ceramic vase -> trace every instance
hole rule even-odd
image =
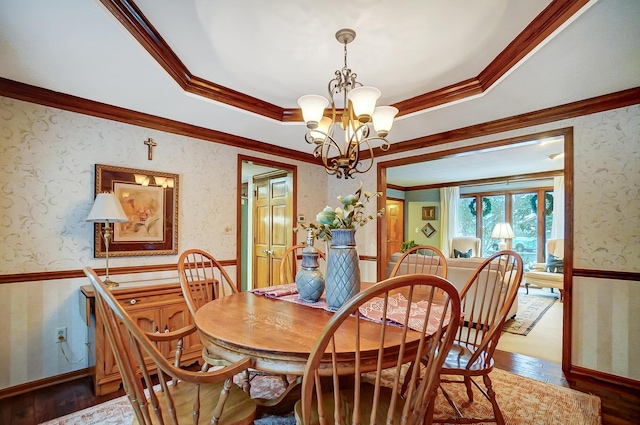
[[[330,309],[337,310],[348,300],[359,292],[361,286],[358,254],[356,248],[354,229],[333,229],[330,247],[327,257],[326,286],[326,300]]]
[[[312,232],[308,231],[306,247],[302,250],[302,257],[301,268],[296,274],[295,281],[299,296],[304,302],[315,302],[320,298],[324,291],[325,287],[325,280],[322,273],[319,269],[318,258],[319,254],[317,249],[314,246],[314,238]]]

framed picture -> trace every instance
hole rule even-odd
[[[435,220],[436,214],[435,216],[436,211],[436,207],[434,206],[425,206],[427,207],[422,207],[422,220]]]
[[[113,233],[109,248],[109,257],[122,256],[171,255],[178,254],[178,210],[179,176],[176,174],[95,164],[95,193],[112,192],[120,202],[130,221],[122,223],[113,223]],[[95,222],[94,235],[94,257],[105,257],[105,247],[102,235],[104,224]]]
[[[429,238],[436,232],[436,229],[429,223],[428,223],[424,226],[423,226],[421,230],[426,237]]]

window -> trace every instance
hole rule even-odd
[[[485,196],[481,197],[482,201],[482,231],[480,235],[478,235],[482,241],[482,252],[487,256],[495,253],[498,249],[498,244],[501,240],[492,239],[490,236],[495,225],[500,222],[505,222],[506,208],[505,195],[494,195],[492,196]]]
[[[500,241],[489,237],[496,223],[507,221],[511,224],[514,234],[514,239],[506,241],[508,248],[516,251],[522,256],[526,271],[536,262],[544,262],[546,254],[544,250],[550,236],[553,205],[553,191],[546,188],[540,189],[535,188],[512,191],[503,191],[488,193],[467,194],[460,198],[458,206],[458,228],[462,236],[473,236],[481,238],[482,244],[482,255],[486,257],[496,252]],[[544,204],[538,199],[544,197]]]
[[[533,263],[537,262],[538,242],[538,216],[533,206],[537,200],[537,192],[531,192],[529,193],[520,193],[511,195],[513,208],[511,222],[514,233],[514,237],[511,242],[511,247],[520,254],[527,269],[529,269]]]
[[[471,198],[460,198],[458,202],[458,229],[461,236],[465,236],[476,237],[476,227],[477,223],[476,216],[475,212],[472,212],[471,207]]]

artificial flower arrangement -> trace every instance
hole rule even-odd
[[[383,208],[374,214],[365,215],[364,211],[365,205],[373,198],[381,196],[382,192],[371,193],[362,190],[362,182],[358,189],[353,195],[341,196],[336,197],[343,206],[334,209],[328,206],[316,216],[317,223],[311,223],[307,225],[301,225],[306,230],[311,230],[314,236],[325,241],[330,241],[332,237],[331,229],[352,229],[356,230],[375,218],[381,217],[386,210]],[[364,196],[364,201],[360,201],[362,196]]]

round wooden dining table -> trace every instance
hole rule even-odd
[[[241,292],[213,300],[202,307],[195,313],[195,324],[198,329],[203,344],[212,356],[234,362],[248,356],[254,360],[254,368],[262,371],[280,374],[302,375],[308,358],[324,327],[334,314],[330,311],[267,297],[249,292]],[[361,320],[360,342],[364,355],[370,358],[373,370],[380,346],[380,324],[372,321]],[[348,369],[353,360],[354,345],[356,338],[354,318],[352,326],[341,327],[342,337],[337,340],[343,342],[336,349],[343,353],[340,366]],[[402,328],[390,328],[389,332],[393,334],[397,332],[397,339],[387,334],[384,364],[391,366],[396,365],[398,354],[393,347],[399,345]],[[417,350],[419,332],[410,331],[414,336],[414,343],[407,347],[405,354],[410,354],[412,345]]]

